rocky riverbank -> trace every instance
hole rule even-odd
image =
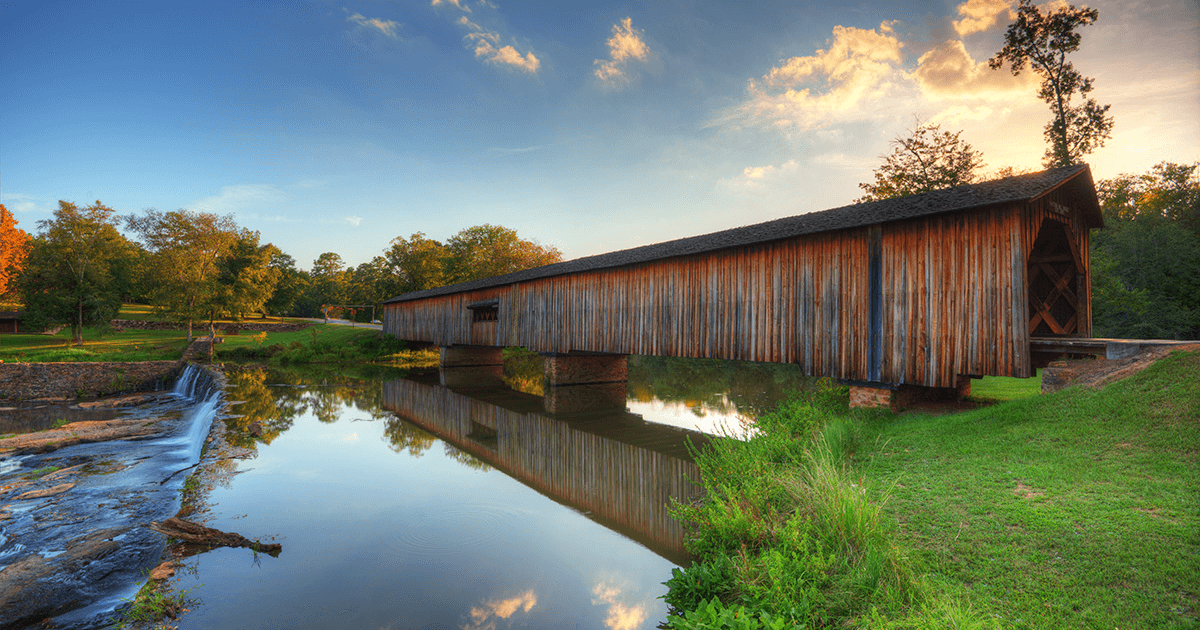
[[[107,420],[75,422],[36,433],[6,436],[0,439],[0,629],[31,627],[48,619],[52,628],[97,628],[107,626],[113,609],[135,594],[147,571],[162,563],[167,537],[148,528],[151,523],[173,517],[180,509],[180,489],[199,460],[202,446],[223,404],[224,377],[217,371],[189,366],[173,391],[89,403],[95,408],[107,406],[118,412]]]

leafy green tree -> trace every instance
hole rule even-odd
[[[907,138],[898,137],[892,141],[893,151],[890,155],[883,156],[884,162],[874,173],[874,182],[858,184],[867,193],[855,201],[859,203],[906,196],[971,183],[976,180],[976,171],[983,167],[982,153],[974,150],[971,145],[960,138],[962,132],[941,131],[939,124],[919,124]]]
[[[1097,335],[1114,337],[1200,339],[1200,234],[1190,227],[1196,223],[1200,186],[1197,170],[1200,164],[1184,165],[1163,162],[1141,176],[1125,174],[1101,182],[1098,187],[1107,228],[1092,236],[1093,320]]]
[[[446,284],[445,261],[447,254],[446,247],[439,241],[427,238],[422,232],[413,233],[407,241],[402,237],[394,238],[389,247],[383,254],[390,270],[391,280],[384,288],[387,295],[391,297],[405,293],[433,288]]]
[[[513,229],[489,224],[465,228],[448,240],[446,245],[447,255],[444,260],[444,278],[447,283],[458,283],[500,275],[562,261],[561,253],[555,247],[543,247],[535,241],[521,239]]]
[[[114,210],[99,202],[82,209],[70,202],[60,201],[53,219],[38,222],[39,234],[32,242],[24,271],[20,278],[20,289],[28,312],[27,321],[36,328],[69,323],[75,344],[83,345],[82,329],[88,325],[106,326],[119,311],[121,279],[113,272],[120,268],[120,262],[137,250],[116,230],[119,220]]]
[[[296,308],[303,298],[308,289],[309,283],[309,274],[295,267],[295,262],[293,257],[281,251],[277,251],[271,256],[270,267],[275,270],[278,276],[274,291],[263,307],[266,312],[278,315],[293,314],[297,313]]]
[[[1014,76],[1019,74],[1028,66],[1043,79],[1037,96],[1050,105],[1053,117],[1043,133],[1049,145],[1042,161],[1046,167],[1056,167],[1077,164],[1083,156],[1104,145],[1104,141],[1112,136],[1113,118],[1107,115],[1110,105],[1101,106],[1087,95],[1093,90],[1093,79],[1081,75],[1067,59],[1067,55],[1078,50],[1081,38],[1076,29],[1092,24],[1099,17],[1096,9],[1060,5],[1044,14],[1031,0],[1019,0],[1016,21],[1009,26],[1005,36],[1005,46],[988,61],[991,68],[998,69],[1007,61]],[[1071,104],[1077,95],[1082,101],[1076,105]]]
[[[282,252],[272,244],[259,245],[259,235],[257,231],[242,230],[226,255],[221,258],[218,263],[217,292],[215,303],[219,312],[239,319],[249,313],[262,311],[274,292],[281,273],[270,265],[275,255]]]
[[[389,292],[394,282],[388,261],[382,256],[376,256],[371,260],[360,265],[349,271],[349,278],[348,299],[350,303],[361,305],[374,305],[378,307],[385,299],[394,296]],[[371,309],[361,309],[351,318],[360,321],[366,321],[372,313]]]
[[[314,262],[309,275],[311,280],[309,291],[311,301],[319,305],[325,305],[344,304],[348,302],[349,292],[349,275],[345,269],[345,265],[339,254],[332,252],[324,252]]]
[[[152,302],[165,314],[187,323],[188,341],[193,340],[193,322],[206,317],[211,320],[217,308],[221,289],[218,279],[221,261],[238,241],[240,232],[230,215],[221,216],[182,209],[165,213],[148,208],[141,216],[131,216],[126,219],[126,227],[139,235],[150,253],[149,266]]]

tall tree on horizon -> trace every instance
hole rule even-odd
[[[1098,10],[1060,5],[1044,14],[1031,0],[1019,0],[1016,20],[1007,29],[1004,47],[989,60],[991,69],[999,69],[1007,62],[1013,75],[1019,75],[1027,66],[1043,78],[1037,96],[1049,104],[1053,117],[1043,132],[1049,145],[1043,159],[1045,167],[1060,167],[1079,163],[1082,157],[1103,146],[1106,139],[1110,138],[1114,119],[1107,115],[1110,105],[1101,106],[1087,95],[1093,90],[1093,79],[1081,75],[1067,59],[1067,55],[1078,50],[1081,39],[1077,29],[1091,24],[1098,19]],[[1077,94],[1083,102],[1072,106],[1072,101]]]
[[[99,202],[81,209],[71,202],[60,201],[53,219],[39,221],[39,234],[32,242],[25,269],[19,280],[20,290],[28,312],[27,319],[35,328],[70,323],[74,344],[83,345],[83,326],[90,325],[107,326],[119,309],[121,280],[114,272],[120,260],[134,255],[136,247],[116,230],[119,219],[113,210]]]
[[[239,232],[231,215],[219,215],[182,209],[166,213],[147,208],[141,216],[134,215],[126,218],[126,228],[140,235],[150,254],[151,292],[152,300],[160,310],[171,316],[187,323],[188,341],[192,341],[194,321],[213,314],[220,289],[217,281],[220,271],[220,263],[238,240]]]
[[[26,232],[17,227],[17,221],[4,205],[0,203],[0,296],[4,295],[15,285],[14,281],[22,266],[28,254],[30,237]]]
[[[941,131],[939,124],[919,123],[909,137],[898,137],[891,141],[894,148],[891,154],[883,157],[883,163],[874,171],[874,182],[858,184],[867,193],[854,201],[860,203],[906,196],[975,182],[978,170],[983,167],[982,154],[960,138],[962,132]]]

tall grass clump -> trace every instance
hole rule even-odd
[[[921,579],[919,569],[896,541],[895,522],[884,515],[881,494],[868,491],[865,478],[854,470],[854,455],[857,444],[856,417],[847,411],[847,390],[827,382],[811,390],[799,392],[756,422],[758,432],[748,440],[718,439],[697,457],[707,495],[695,504],[674,506],[675,516],[690,527],[689,549],[697,559],[688,569],[674,569],[665,598],[673,612],[666,626],[676,629],[724,628],[863,627],[975,627],[975,620],[954,601],[936,595]]]

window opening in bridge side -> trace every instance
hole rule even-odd
[[[468,304],[467,308],[472,311],[472,323],[498,321],[499,307],[499,299],[492,299]]]

